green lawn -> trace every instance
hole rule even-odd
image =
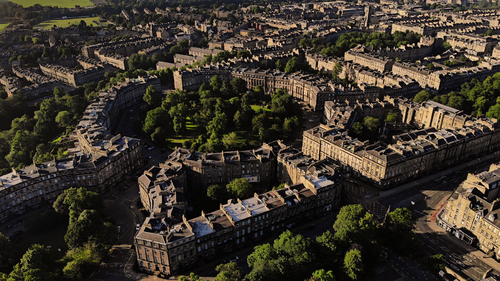
[[[259,112],[257,111],[262,110],[270,112],[271,110],[267,108],[262,107],[259,105],[251,105],[252,110],[256,111],[254,112]]]
[[[34,6],[35,4],[39,4],[43,6],[51,6],[63,8],[73,8],[77,5],[81,7],[93,6],[95,4],[88,0],[9,0],[12,2],[23,6],[24,8]]]
[[[0,32],[4,31],[10,24],[11,23],[6,23],[8,24],[0,24]]]
[[[51,28],[55,25],[59,27],[67,27],[73,25],[71,24],[78,25],[83,19],[87,24],[88,26],[92,25],[95,26],[99,25],[99,17],[90,17],[86,18],[76,18],[72,19],[54,20],[45,21],[41,23],[34,27],[37,28],[49,29]],[[103,24],[101,25],[105,25],[107,24]]]
[[[198,130],[198,125],[193,123],[192,121],[188,121],[191,119],[187,118],[189,120],[187,121],[186,122],[186,129],[189,131],[194,131]]]

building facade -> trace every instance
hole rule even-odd
[[[316,160],[327,159],[332,159],[347,171],[352,171],[353,175],[366,179],[382,189],[386,189],[393,185],[399,184],[424,174],[434,173],[446,167],[453,166],[473,158],[496,151],[500,148],[500,131],[496,120],[483,118],[477,119],[470,116],[454,116],[458,113],[440,104],[433,102],[427,102],[423,104],[408,102],[399,102],[396,106],[402,108],[402,115],[405,122],[417,125],[420,129],[393,136],[391,144],[363,142],[350,136],[347,128],[334,124],[328,126],[323,125],[304,131],[302,152]],[[409,116],[406,112],[438,112],[430,117],[420,113],[421,118],[414,115]],[[465,118],[463,123],[459,122],[459,118]],[[407,109],[414,107],[413,111]],[[437,128],[433,127],[433,123]]]
[[[260,194],[254,194],[252,198],[230,200],[225,204],[220,204],[220,209],[209,213],[202,212],[200,216],[188,220],[184,215],[182,222],[172,225],[167,223],[162,219],[148,217],[135,237],[135,245],[139,267],[144,271],[154,274],[172,275],[182,270],[195,266],[200,260],[209,261],[221,255],[225,255],[237,249],[244,247],[273,235],[277,235],[286,229],[298,223],[304,222],[337,208],[340,196],[342,181],[342,174],[336,169],[330,170],[324,162],[324,166],[318,165],[316,169],[302,177],[301,183],[290,185],[284,188]]]

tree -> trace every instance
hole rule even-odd
[[[63,213],[65,209],[69,210],[70,220],[70,224],[74,222],[79,219],[80,214],[85,210],[90,209],[100,210],[103,208],[103,204],[102,199],[98,193],[90,191],[83,187],[79,188],[73,188],[68,189],[64,191],[64,195],[60,195],[54,203],[54,208],[59,212]],[[64,197],[62,204],[56,204],[56,202],[60,201]],[[68,207],[64,207],[64,205]]]
[[[241,267],[235,262],[228,262],[230,263],[220,264],[215,268],[218,272],[218,273],[215,279],[217,281],[239,281],[244,279],[244,273]]]
[[[242,178],[236,178],[238,179],[233,179],[231,182],[226,185],[227,192],[232,196],[237,198],[244,199],[250,197],[254,194],[254,189],[253,187],[246,179]]]
[[[409,209],[405,208],[398,208],[393,211],[389,213],[389,218],[390,228],[394,231],[400,234],[404,234],[411,233],[415,228],[416,219],[413,214]]]
[[[395,122],[397,121],[398,113],[399,112],[393,111],[392,111],[388,113],[384,121],[385,122],[391,122],[389,123]]]
[[[77,220],[69,224],[67,232],[65,236],[65,241],[70,249],[76,248],[82,246],[89,241],[94,239],[98,242],[98,239],[102,237],[102,231],[104,224],[100,214],[95,210],[91,210],[85,209],[80,215]]]
[[[157,90],[155,86],[154,85],[150,85],[146,90],[146,92],[143,97],[143,100],[148,104],[150,108],[154,108],[161,105],[161,100]]]
[[[332,270],[327,271],[323,269],[319,269],[321,270],[315,270],[317,271],[313,272],[312,277],[308,280],[311,281],[336,281],[335,277]]]
[[[56,98],[62,98],[65,94],[64,89],[60,87],[55,87],[53,93]]]
[[[66,265],[63,270],[63,275],[69,280],[83,280],[85,275],[88,271],[92,271],[96,267],[97,267],[103,256],[103,247],[97,243],[93,242],[89,242],[81,247],[72,249],[67,252],[65,258],[66,260],[70,260]]]
[[[288,230],[281,234],[279,238],[274,241],[273,245],[267,244],[256,246],[254,252],[248,256],[247,261],[252,270],[246,277],[247,280],[303,280],[310,277],[311,272],[315,269],[317,260],[312,248],[310,240],[300,235],[294,235]]]
[[[432,94],[429,92],[425,90],[423,90],[416,94],[413,100],[415,102],[423,102],[432,99]]]
[[[344,259],[344,271],[348,277],[352,280],[357,280],[361,279],[364,270],[361,253],[358,249],[354,249],[347,252]]]
[[[0,233],[0,270],[4,270],[10,266],[12,265],[14,258],[12,254],[13,249],[13,245],[9,238],[7,237],[2,233]]]
[[[213,91],[220,91],[221,87],[222,87],[222,83],[223,83],[220,77],[216,75],[212,77],[210,81],[210,86],[212,87]]]
[[[235,93],[240,94],[244,93],[248,90],[246,81],[238,77],[236,78],[232,79],[230,83]]]
[[[152,134],[156,128],[164,126],[169,123],[168,122],[168,113],[162,107],[158,107],[149,111],[148,112],[145,119],[143,127],[143,131],[148,135]]]
[[[372,214],[368,213],[361,205],[357,204],[358,205],[349,205],[342,207],[333,226],[335,230],[335,237],[337,240],[346,242],[350,244],[357,243],[365,244],[371,241],[378,233],[379,224],[375,219]]]
[[[279,69],[277,70],[283,71],[283,64],[281,60],[279,59],[278,59],[275,64],[276,69]]]
[[[207,196],[213,200],[219,202],[223,202],[227,195],[227,189],[219,185],[210,185],[207,189]]]
[[[287,73],[291,73],[297,71],[301,68],[300,63],[297,57],[293,57],[292,59],[288,61],[285,67],[285,72]]]
[[[70,125],[72,120],[72,116],[70,112],[66,111],[60,111],[57,116],[56,115],[55,121],[60,127],[65,128]]]
[[[365,128],[371,132],[377,133],[380,125],[380,122],[378,118],[370,117],[372,116],[368,116],[364,118],[363,124]]]
[[[46,262],[51,260],[49,256],[49,252],[44,245],[34,244],[29,248],[18,263],[14,267],[13,271],[9,275],[9,280],[21,281],[28,280],[49,280],[49,266]]]

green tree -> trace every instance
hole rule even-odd
[[[219,76],[216,75],[212,77],[210,81],[210,86],[212,87],[213,91],[219,91],[222,87],[223,82]]]
[[[288,61],[285,67],[285,72],[287,73],[291,73],[297,71],[301,69],[301,66],[299,61],[297,57],[294,57]]]
[[[240,78],[234,78],[230,83],[235,93],[240,94],[244,93],[248,90],[246,81]]]
[[[433,97],[431,93],[425,90],[423,90],[416,94],[413,100],[415,102],[423,102],[432,99],[432,97]]]
[[[366,129],[371,132],[376,133],[377,133],[380,126],[380,122],[378,118],[370,117],[372,116],[368,116],[364,118],[363,124]]]
[[[398,113],[399,112],[393,111],[392,111],[388,113],[384,121],[385,122],[395,122],[397,121]]]
[[[227,192],[232,196],[237,198],[244,199],[251,197],[254,193],[254,189],[253,187],[246,179],[242,178],[236,178],[238,179],[233,179],[231,182],[226,185]]]
[[[350,244],[355,243],[365,244],[371,241],[378,233],[379,225],[372,214],[368,213],[361,205],[357,204],[358,205],[349,205],[342,207],[333,226],[335,233],[335,237],[337,240],[346,242]]]
[[[60,111],[57,116],[56,115],[55,121],[60,127],[65,128],[71,124],[72,120],[72,116],[70,112],[66,111]]]
[[[69,261],[63,269],[63,275],[69,280],[77,280],[75,281],[83,280],[87,273],[91,272],[97,268],[99,263],[103,257],[103,248],[100,244],[93,242],[89,242],[81,247],[69,250],[66,254],[65,259]]]
[[[238,149],[240,147],[242,140],[239,138],[237,133],[235,132],[230,132],[230,133],[223,136],[222,141],[224,145],[225,149],[230,150]]]
[[[0,233],[0,270],[6,270],[7,268],[13,264],[14,259],[13,250],[14,250],[13,245],[9,238],[2,233]]]
[[[279,59],[278,59],[275,64],[276,69],[279,69],[277,70],[283,71],[283,64],[281,60]]]
[[[347,252],[344,259],[344,271],[348,277],[352,280],[360,280],[363,274],[364,270],[361,253],[358,249],[354,249]]]
[[[416,219],[413,214],[409,209],[405,208],[398,208],[393,211],[389,213],[390,228],[397,233],[402,234],[411,233],[415,228]]]
[[[143,100],[148,104],[149,108],[153,108],[157,107],[161,105],[161,99],[157,90],[155,86],[154,85],[150,85],[146,90],[146,92],[143,97]]]
[[[319,269],[319,270],[314,271],[311,278],[310,277],[309,281],[336,281],[335,277],[332,270],[327,271],[323,269]]]
[[[50,273],[49,272],[49,265],[51,265],[46,262],[51,260],[48,251],[44,245],[34,244],[29,248],[18,263],[14,267],[13,271],[9,275],[9,280],[15,281],[34,280],[49,280]]]
[[[143,127],[143,130],[145,134],[150,135],[154,132],[156,128],[164,126],[168,124],[168,112],[166,111],[161,107],[156,108],[149,111],[148,112],[145,119]]]
[[[207,189],[207,196],[213,200],[221,203],[226,199],[227,195],[227,189],[219,185],[210,185]]]
[[[85,187],[77,188],[73,187],[66,190],[58,197],[54,203],[54,207],[57,212],[64,213],[65,210],[69,210],[70,220],[70,224],[76,221],[84,210],[91,209],[100,210],[103,208],[103,204],[101,196],[97,192],[89,191]],[[64,201],[60,204],[61,199]]]
[[[311,272],[315,269],[317,260],[312,248],[311,241],[301,235],[294,235],[288,230],[281,234],[279,238],[274,241],[273,245],[267,244],[256,246],[254,252],[248,256],[247,260],[248,264],[252,269],[250,273],[245,278],[250,281],[257,280],[303,280],[310,277]]]
[[[95,210],[91,210],[85,209],[79,216],[77,220],[69,224],[67,232],[65,236],[65,241],[69,248],[71,249],[83,246],[86,243],[91,240],[99,241],[102,236],[102,231],[104,224],[100,214]]]
[[[228,263],[220,264],[215,268],[217,269],[218,273],[215,279],[217,281],[239,281],[244,280],[244,273],[241,267],[235,262],[230,262]]]

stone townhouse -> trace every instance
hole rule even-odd
[[[187,185],[195,190],[204,190],[213,184],[225,185],[234,179],[241,178],[245,178],[248,182],[255,183],[265,188],[272,186],[274,184],[276,169],[276,154],[281,147],[280,142],[272,142],[268,144],[264,143],[260,148],[251,150],[241,151],[225,151],[217,153],[203,153],[181,148],[177,149],[169,155],[167,163],[181,163],[186,170],[187,176]]]
[[[122,91],[116,86],[89,105],[74,132],[72,137],[77,141],[75,148],[68,150],[69,158],[50,161],[42,164],[35,164],[12,172],[6,175],[0,176],[0,220],[4,220],[14,215],[22,213],[28,208],[38,207],[42,201],[52,201],[67,188],[74,187],[86,187],[94,191],[102,192],[122,181],[125,177],[142,165],[142,148],[138,139],[110,134],[117,115],[132,104],[126,102],[133,99],[125,96],[135,96],[139,92],[128,90],[130,86],[127,82]],[[147,83],[159,85],[159,78],[149,77],[135,83]],[[138,87],[143,95],[147,87]]]
[[[316,215],[320,215],[339,207],[337,204],[342,184],[342,174],[337,170],[331,170],[319,167],[315,171],[304,176],[302,181],[306,184],[301,183],[261,194],[255,194],[252,198],[230,200],[225,204],[220,204],[220,209],[210,213],[202,212],[200,216],[188,220],[185,216],[181,223],[170,225],[158,218],[148,218],[135,236],[135,245],[139,267],[148,273],[171,275],[177,273],[181,270],[193,267],[201,260],[208,262],[221,255],[226,255],[235,250],[277,234],[294,224],[308,221]]]
[[[347,51],[344,55],[344,61],[351,61],[354,63],[364,66],[382,73],[391,71],[395,61],[391,59],[380,57],[370,54],[366,54],[358,50],[352,49]]]
[[[474,34],[467,33],[449,32],[440,32],[437,34],[437,38],[441,38],[452,46],[453,49],[458,50],[465,49],[467,53],[477,56],[481,56],[487,54],[491,54],[493,50],[494,46],[496,46],[499,41],[490,37],[482,37],[478,35]]]
[[[93,151],[85,151],[86,153],[68,158],[55,160],[39,164],[35,164],[18,170],[14,169],[11,173],[0,176],[0,221],[22,213],[33,208],[37,208],[43,201],[51,202],[66,189],[72,187],[85,187],[91,190],[102,192],[119,181],[123,180],[124,175],[137,168],[142,160],[141,148],[139,144],[139,140],[125,137],[111,138],[108,134],[107,139],[101,139],[99,143],[93,143],[101,148],[99,152]]]
[[[130,38],[114,42],[101,43],[83,47],[82,49],[82,53],[85,57],[98,59],[103,62],[109,63],[115,67],[124,70],[128,68],[127,63],[128,57],[142,50],[157,46],[163,45],[168,43],[167,41],[161,38],[150,37],[146,38]]]
[[[448,200],[445,206],[440,212],[437,217],[437,224],[458,238],[473,246],[477,247],[485,253],[487,257],[494,257],[500,260],[500,224],[499,220],[500,210],[500,197],[499,190],[500,168],[498,163],[490,166],[489,170],[476,174],[469,173],[466,180],[459,186]]]
[[[203,58],[208,55],[216,56],[219,53],[223,51],[219,49],[207,49],[195,47],[190,47],[189,50],[189,55],[194,56],[201,57]]]
[[[325,102],[329,100],[342,101],[346,100],[355,101],[359,99],[366,100],[375,100],[380,97],[381,89],[379,88],[364,84],[360,84],[357,88],[350,85],[346,85],[329,83],[325,80],[310,74],[300,72],[288,74],[277,71],[266,71],[259,69],[240,68],[232,71],[231,75],[242,79],[247,82],[247,87],[252,88],[258,85],[262,86],[266,93],[271,93],[281,88],[287,90],[288,94],[307,103],[315,110],[323,110]]]
[[[186,173],[181,163],[167,162],[157,166],[153,166],[142,174],[138,179],[141,201],[146,210],[154,215],[154,217],[167,217],[176,220],[180,223],[182,214],[184,214],[185,204],[184,194],[186,189]]]
[[[418,176],[435,172],[447,167],[455,165],[479,156],[497,151],[500,146],[500,136],[497,121],[485,118],[479,119],[468,116],[463,116],[438,103],[432,102],[427,102],[423,104],[410,103],[398,103],[399,108],[409,107],[414,109],[401,110],[403,120],[421,127],[421,129],[394,136],[392,143],[387,145],[379,143],[370,144],[368,141],[362,142],[348,135],[348,131],[342,127],[321,125],[303,132],[303,153],[317,160],[326,159],[332,159],[347,171],[352,171],[354,176],[365,178],[384,190],[392,185],[401,183]],[[465,122],[460,126],[461,118],[465,118]],[[429,117],[428,112],[435,112]]]
[[[46,63],[40,63],[39,67],[44,75],[53,78],[62,82],[69,85],[76,87],[81,86],[88,83],[101,80],[104,77],[105,71],[104,67],[96,66],[96,67],[79,70],[75,70],[59,65],[52,64]]]
[[[201,61],[205,58],[203,57],[190,55],[176,54],[174,56],[174,63],[179,63],[185,65],[189,65],[197,61]]]
[[[210,65],[195,69],[190,69],[175,71],[173,75],[174,77],[174,85],[175,89],[183,90],[188,91],[197,91],[202,84],[206,83],[210,83],[210,79],[214,76],[217,76],[223,80],[230,80],[230,71],[229,67],[221,64],[215,65]]]

